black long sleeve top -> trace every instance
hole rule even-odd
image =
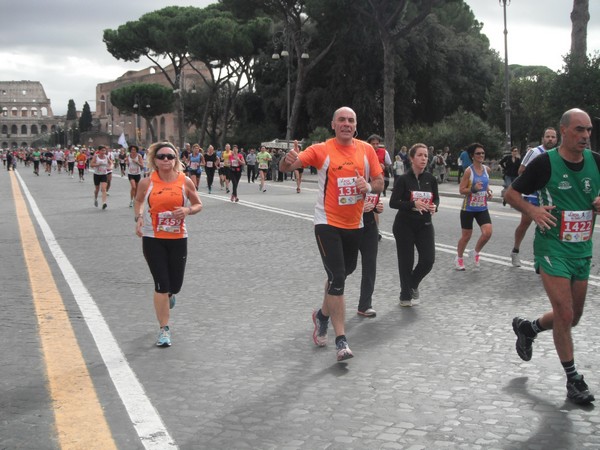
[[[394,183],[391,197],[389,203],[390,208],[398,209],[397,217],[402,216],[427,221],[431,221],[431,214],[428,212],[421,213],[415,210],[415,196],[420,192],[427,192],[432,193],[432,200],[436,207],[436,211],[439,204],[439,196],[437,180],[430,172],[425,171],[417,177],[411,168],[408,172],[398,177]]]

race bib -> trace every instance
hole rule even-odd
[[[411,201],[421,200],[429,205],[433,204],[433,193],[424,191],[411,191]]]
[[[190,164],[190,168],[194,170],[198,169],[199,165],[199,163],[197,162],[191,162]]]
[[[206,167],[208,168],[212,168],[213,166],[213,161],[206,161]]]
[[[470,194],[469,199],[468,205],[472,207],[486,207],[487,205],[487,192],[485,191],[478,191],[480,192],[472,193]]]
[[[140,173],[140,168],[138,164],[136,163],[131,163],[129,166],[129,174],[136,175]]]
[[[259,163],[258,167],[260,168],[258,169],[266,170],[268,168],[268,164],[266,163]]]
[[[107,174],[107,166],[105,165],[100,165],[95,167],[95,173],[99,175],[103,175]]]
[[[235,159],[231,161],[231,166],[234,167],[238,167],[239,165],[239,160]]]
[[[157,222],[156,231],[159,231],[173,233],[181,233],[182,219],[174,219],[172,211],[165,211],[167,212],[158,213],[157,218]]]
[[[364,199],[365,203],[370,203],[376,206],[378,202],[378,195],[374,194],[366,194]]]
[[[358,190],[356,186],[356,177],[342,177],[337,179],[338,193],[338,205],[343,206],[353,205],[363,198],[362,194]]]
[[[561,211],[561,217],[560,232],[559,237],[561,242],[570,242],[575,243],[588,241],[591,238],[593,229],[593,211],[589,210],[583,211]]]

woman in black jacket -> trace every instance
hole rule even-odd
[[[435,259],[435,251],[434,230],[432,222],[432,216],[437,210],[439,203],[438,185],[435,177],[425,170],[428,162],[428,147],[421,143],[417,143],[410,148],[409,153],[411,169],[396,179],[389,204],[390,208],[398,209],[393,226],[393,233],[396,241],[398,264],[401,288],[400,297],[400,306],[411,306],[418,303],[419,297],[419,284],[432,269]],[[415,247],[419,255],[418,262],[414,267],[414,251]]]

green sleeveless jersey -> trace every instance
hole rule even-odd
[[[556,149],[548,151],[551,167],[551,178],[544,188],[539,191],[541,205],[557,206],[550,212],[557,220],[556,226],[543,232],[537,227],[534,242],[534,255],[539,256],[552,256],[566,258],[584,258],[592,256],[592,237],[595,220],[595,216],[592,204],[593,200],[600,194],[600,174],[591,151],[587,149],[583,152],[584,161],[583,168],[577,172],[568,168]]]

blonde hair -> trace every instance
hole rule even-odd
[[[175,154],[175,162],[173,170],[177,172],[182,172],[184,169],[184,167],[180,160],[179,156],[179,152],[174,145],[169,142],[158,142],[151,145],[148,149],[148,164],[152,171],[156,171],[158,168],[155,161],[155,157],[157,152],[162,148],[170,148]]]

